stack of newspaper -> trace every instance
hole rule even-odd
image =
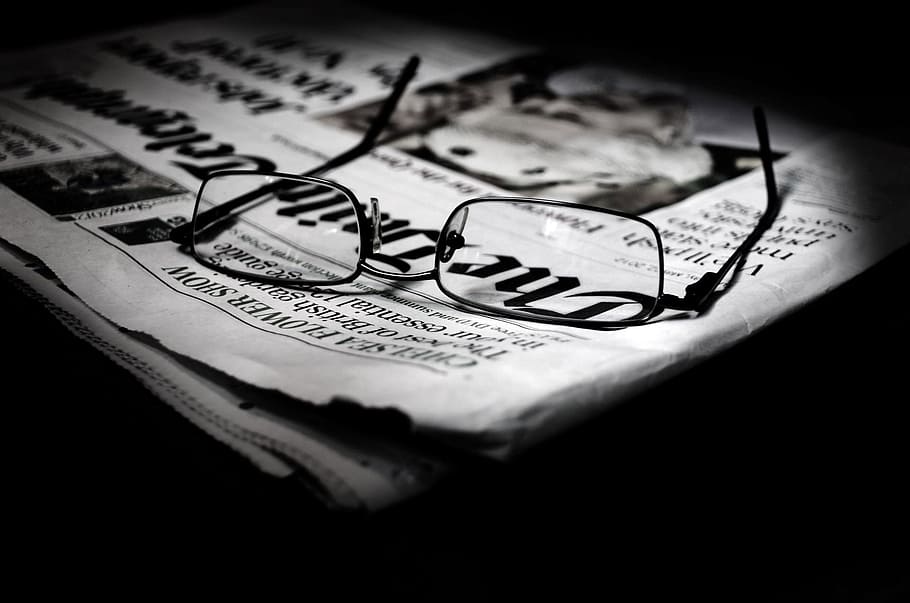
[[[431,282],[390,282],[363,275],[351,292],[297,290],[231,277],[203,266],[169,240],[170,231],[190,218],[201,179],[218,170],[252,168],[301,173],[356,143],[409,55],[422,57],[418,76],[402,100],[380,147],[328,175],[366,199],[377,196],[390,216],[383,224],[404,271],[426,270],[437,231],[452,208],[471,196],[516,195],[561,199],[638,213],[656,224],[664,242],[666,291],[676,294],[725,259],[750,230],[767,203],[748,103],[683,83],[625,72],[616,65],[558,57],[504,40],[373,13],[361,6],[333,3],[333,11],[270,5],[105,35],[0,58],[0,268],[79,336],[89,340],[184,416],[273,476],[302,472],[328,505],[375,510],[426,489],[453,467],[461,454],[507,458],[731,345],[852,277],[907,242],[910,220],[906,150],[849,135],[824,133],[772,110],[770,122],[783,209],[708,313],[619,330],[596,331],[476,314],[450,301]]]

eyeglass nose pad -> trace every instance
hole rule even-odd
[[[443,243],[443,251],[440,258],[443,263],[450,261],[457,250],[465,247],[466,243],[465,239],[462,234],[468,217],[469,210],[466,206],[455,216],[449,222],[449,227],[444,236]]]
[[[378,199],[374,197],[370,197],[370,215],[372,227],[371,237],[372,253],[378,253],[381,249],[381,217],[379,203]]]

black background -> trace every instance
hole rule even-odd
[[[910,334],[904,292],[910,257],[906,248],[857,278],[716,358],[503,466],[481,464],[453,477],[426,495],[370,518],[327,515],[294,483],[269,480],[170,411],[90,346],[73,338],[46,313],[7,284],[0,286],[4,323],[5,529],[16,573],[35,572],[43,586],[103,586],[122,576],[157,582],[200,572],[211,586],[240,580],[292,586],[305,598],[316,586],[434,600],[589,594],[601,600],[834,601],[901,601],[910,597],[908,539],[907,339]],[[907,143],[908,131],[905,56],[899,18],[884,13],[795,13],[792,5],[764,4],[718,7],[602,6],[576,0],[534,6],[514,0],[470,0],[449,6],[408,2],[372,4],[440,21],[481,28],[544,44],[569,45],[633,64],[653,65],[735,91],[808,111],[817,119]],[[65,7],[18,6],[4,29],[3,47],[14,48],[208,10],[225,4],[169,1],[111,12],[96,1]]]

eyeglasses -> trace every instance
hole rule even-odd
[[[373,149],[420,61],[412,56],[359,144],[302,175],[265,171],[213,171],[200,185],[191,221],[173,230],[170,237],[206,266],[227,274],[263,283],[304,288],[337,286],[355,281],[363,273],[382,279],[402,281],[434,280],[443,294],[469,308],[497,315],[563,325],[604,328],[643,325],[665,310],[701,311],[708,306],[724,278],[773,222],[780,208],[765,117],[760,107],[753,111],[767,193],[767,207],[751,232],[716,272],[708,272],[686,288],[684,297],[664,293],[664,253],[659,230],[647,219],[617,211],[559,201],[522,197],[483,197],[465,201],[452,210],[435,237],[435,244],[403,249],[400,244],[415,230],[381,212],[377,198],[370,198],[369,211],[346,186],[317,176],[363,155]],[[407,273],[410,260],[433,255],[433,269]],[[357,300],[352,296],[348,310],[357,311]],[[385,251],[384,247],[400,246],[396,254]]]

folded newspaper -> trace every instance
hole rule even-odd
[[[356,143],[408,56],[419,54],[422,65],[377,149],[325,176],[383,204],[383,258],[402,273],[428,270],[441,225],[453,208],[468,198],[501,194],[552,198],[637,213],[657,225],[664,244],[665,290],[674,295],[726,260],[765,209],[766,195],[747,103],[686,85],[623,71],[619,66],[561,57],[503,40],[372,12],[364,7],[334,3],[331,11],[277,4],[125,31],[0,58],[0,267],[79,335],[89,339],[189,419],[275,476],[304,472],[327,502],[350,508],[379,508],[425,489],[458,462],[445,448],[505,459],[711,356],[863,271],[910,239],[909,178],[904,170],[910,151],[848,134],[826,133],[770,108],[770,128],[782,209],[708,312],[605,332],[474,313],[443,295],[433,282],[394,281],[363,275],[349,287],[303,290],[234,277],[208,268],[169,240],[170,231],[190,219],[200,181],[218,170],[252,169],[302,173]],[[384,436],[345,422],[337,408],[357,409],[367,422],[403,421],[419,438]],[[313,220],[338,220],[330,206],[299,206]],[[580,238],[593,234],[597,225],[570,224]],[[546,284],[526,277],[523,292]]]

